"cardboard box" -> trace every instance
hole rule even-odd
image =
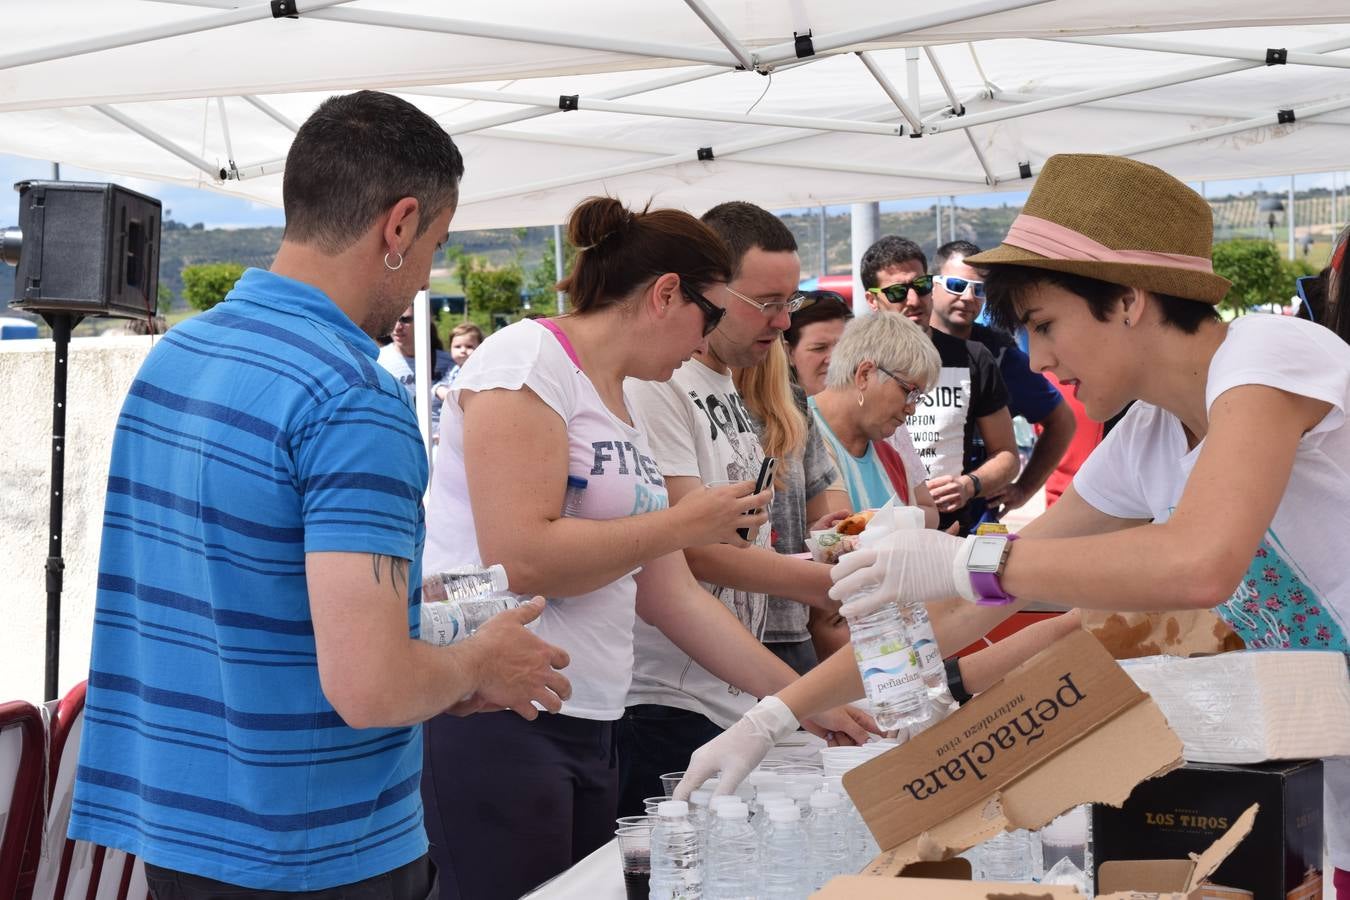
[[[1214,883],[1250,891],[1254,900],[1285,900],[1292,896],[1320,896],[1323,839],[1322,804],[1322,764],[1317,761],[1240,766],[1189,763],[1157,780],[1141,784],[1121,808],[1093,808],[1094,856],[1102,889],[1110,884],[1118,867],[1134,865],[1123,860],[1178,858],[1207,847],[1247,807],[1256,802],[1261,807],[1242,852],[1232,856],[1211,876]]]
[[[1225,889],[1205,884],[1206,880],[1248,835],[1259,810],[1254,805],[1247,809],[1221,837],[1200,854],[1187,859],[1168,859],[1122,864],[1106,876],[1112,878],[1112,893],[1099,893],[1096,900],[1242,900]],[[833,879],[812,896],[812,900],[999,900],[1085,900],[1074,888],[1042,885],[977,882],[944,879],[864,876],[843,876]]]
[[[1032,658],[957,712],[905,744],[849,772],[842,781],[880,846],[886,850],[867,868],[869,875],[896,875],[911,861],[947,859],[1007,828],[1039,828],[1069,808],[1087,802],[1121,805],[1138,782],[1180,766],[1182,746],[1158,709],[1091,635],[1076,631]]]

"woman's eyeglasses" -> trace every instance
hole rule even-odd
[[[882,295],[890,302],[894,304],[902,304],[906,302],[908,293],[912,288],[918,296],[926,296],[931,293],[934,281],[934,277],[930,275],[921,275],[908,282],[898,283],[882,288],[869,288],[868,293]]]
[[[968,288],[972,291],[972,296],[977,299],[985,300],[985,289],[984,282],[949,276],[938,275],[933,277],[933,281],[949,293],[955,296],[962,296]]]
[[[715,305],[700,293],[687,285],[681,280],[680,285],[682,293],[699,308],[704,317],[703,336],[706,337],[714,331],[727,311]]]
[[[894,380],[906,393],[906,402],[909,404],[917,404],[924,394],[924,391],[917,386],[909,383],[900,378],[882,366],[874,364],[878,371]]]

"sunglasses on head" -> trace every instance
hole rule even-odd
[[[972,296],[977,299],[985,300],[985,289],[984,282],[949,276],[938,275],[932,277],[935,283],[949,293],[955,296],[962,296],[968,288],[972,291]]]
[[[825,290],[813,290],[801,292],[802,303],[796,312],[800,312],[815,307],[822,309],[829,306],[837,306],[843,309],[848,317],[852,316],[851,306],[845,298],[837,292]]]
[[[931,293],[934,281],[933,276],[929,275],[921,275],[908,282],[896,283],[883,288],[869,288],[868,293],[877,294],[883,296],[890,302],[894,304],[901,304],[906,302],[908,293],[911,289],[919,296],[926,296]]]
[[[687,285],[681,279],[680,286],[681,290],[685,297],[696,305],[703,314],[704,322],[702,334],[705,338],[714,331],[725,314],[727,310],[714,304],[700,293]]]

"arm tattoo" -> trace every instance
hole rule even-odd
[[[387,560],[392,588],[401,594],[406,594],[408,583],[408,561],[402,558],[377,554],[372,554],[372,575],[376,584],[382,584],[381,566]]]

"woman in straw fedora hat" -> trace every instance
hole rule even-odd
[[[880,546],[846,555],[835,568],[833,594],[849,617],[861,616],[898,597],[933,603],[939,642],[949,651],[1033,599],[1083,608],[1142,611],[1214,608],[1251,647],[1350,651],[1350,571],[1343,559],[1350,518],[1350,347],[1325,327],[1290,317],[1252,315],[1224,324],[1214,309],[1230,286],[1211,267],[1212,218],[1206,202],[1177,179],[1150,165],[1113,156],[1063,155],[1050,158],[1002,246],[967,260],[984,271],[991,316],[1029,329],[1031,366],[1070,385],[1093,419],[1106,420],[1135,400],[1134,406],[1085,464],[1062,500],[1015,536],[989,535],[959,539],[933,530],[898,533]],[[825,699],[861,691],[853,666],[827,664],[778,695],[795,714],[806,714]],[[1350,870],[1350,759],[1327,762],[1329,846],[1337,867]]]

